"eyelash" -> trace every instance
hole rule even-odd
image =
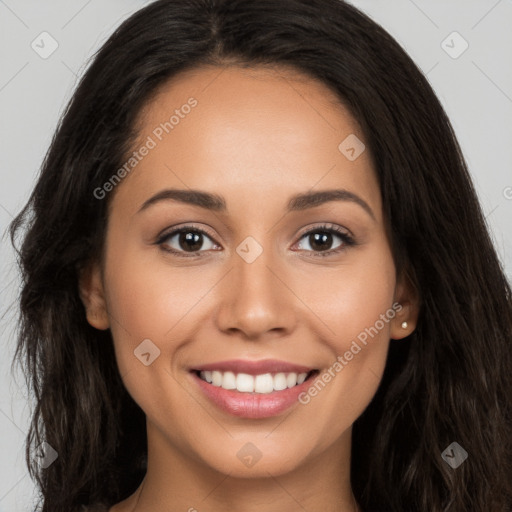
[[[339,248],[323,251],[308,251],[315,257],[324,257],[339,253],[345,250],[349,247],[357,245],[355,239],[345,231],[334,225],[329,225],[326,224],[316,227],[305,232],[300,235],[299,241],[305,237],[317,232],[335,234],[342,240],[342,244]],[[193,233],[205,235],[213,241],[213,236],[203,229],[188,225],[173,230],[165,233],[160,236],[155,243],[160,246],[162,250],[171,253],[180,257],[194,257],[192,258],[204,257],[200,255],[202,251],[197,251],[188,253],[184,251],[180,251],[166,247],[164,243],[177,234],[186,233]]]

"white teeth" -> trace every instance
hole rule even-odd
[[[269,373],[261,375],[257,375],[255,379],[254,391],[258,393],[271,393],[274,389],[274,384],[272,375]]]
[[[235,389],[236,389],[236,377],[234,373],[232,372],[225,372],[223,376],[221,387],[228,390]]]
[[[301,384],[306,380],[308,373],[303,373],[298,374],[293,372],[289,373],[280,372],[274,375],[267,373],[254,376],[242,373],[236,374],[232,372],[210,371],[200,371],[200,377],[201,379],[215,386],[228,390],[235,390],[241,392],[254,392],[262,394],[267,394],[276,391],[284,390]]]
[[[297,374],[295,373],[291,373],[287,375],[287,387],[289,388],[294,387],[297,383]]]
[[[212,384],[215,386],[221,386],[223,378],[223,377],[222,373],[218,371],[213,371],[212,374]]]
[[[279,373],[274,376],[273,381],[274,381],[273,386],[275,390],[282,390],[287,389],[287,379],[285,374],[283,373]]]
[[[241,373],[236,376],[236,390],[243,392],[254,392],[254,377],[251,375]]]

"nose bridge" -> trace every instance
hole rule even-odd
[[[234,278],[239,282],[238,292],[240,301],[247,298],[253,301],[269,303],[269,299],[276,296],[276,286],[275,277],[270,270],[273,258],[270,250],[266,250],[253,261],[249,263],[241,257],[235,264],[234,273]]]

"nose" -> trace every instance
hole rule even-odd
[[[297,301],[288,283],[285,274],[270,256],[270,251],[264,251],[253,263],[248,263],[236,254],[232,255],[234,267],[223,281],[222,286],[221,300],[216,315],[216,322],[219,329],[225,333],[232,335],[236,333],[244,339],[255,341],[270,337],[278,337],[290,334],[296,326],[297,316]]]

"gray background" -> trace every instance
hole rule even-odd
[[[512,94],[512,0],[352,0],[355,4],[388,30],[406,50],[425,73],[450,117],[468,163],[499,254],[510,278],[512,274]],[[3,234],[8,224],[26,201],[60,115],[90,57],[122,20],[149,2],[141,0],[0,0],[0,229]],[[24,464],[24,444],[31,404],[19,372],[9,372],[14,348],[15,308],[12,303],[19,286],[12,249],[5,235],[0,245],[0,344],[2,351],[0,364],[0,512],[28,512],[33,510],[35,491]],[[48,37],[39,35],[46,30],[59,46],[48,58],[42,58],[30,45],[34,42],[39,52],[49,51],[52,42]],[[470,46],[459,56],[465,46],[464,40]],[[460,36],[450,36],[455,30]]]

